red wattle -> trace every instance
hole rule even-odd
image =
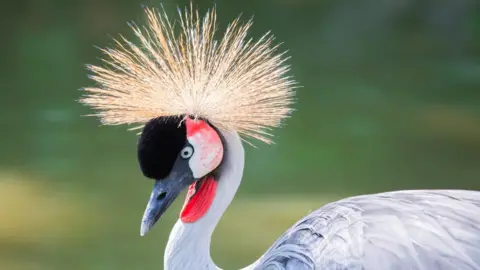
[[[202,181],[197,191],[196,188],[196,182],[189,186],[187,194],[183,208],[180,214],[180,218],[183,222],[187,223],[191,223],[196,221],[199,219],[207,212],[211,205],[215,196],[216,191],[217,183],[212,176],[206,176]]]

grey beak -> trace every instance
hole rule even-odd
[[[166,211],[178,196],[181,191],[194,181],[194,179],[191,172],[187,172],[180,174],[176,172],[172,172],[167,178],[160,180],[156,180],[146,208],[142,219],[140,232],[141,236],[146,235],[160,218]]]

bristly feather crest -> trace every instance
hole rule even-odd
[[[214,39],[216,28],[216,13],[214,9],[206,13],[203,18],[191,7],[183,12],[179,11],[178,27],[167,16],[164,9],[162,13],[152,8],[144,8],[149,22],[145,27],[131,26],[140,43],[136,45],[121,36],[120,40],[115,40],[116,48],[102,50],[107,57],[103,61],[106,67],[90,65],[88,69],[93,73],[90,77],[96,82],[96,86],[85,88],[86,94],[80,101],[95,109],[103,124],[113,125],[138,123],[142,125],[152,119],[162,116],[190,115],[196,118],[205,118],[220,130],[234,130],[243,135],[261,140],[267,143],[271,142],[269,130],[280,125],[281,120],[290,114],[296,82],[286,74],[289,70],[284,53],[277,53],[278,45],[272,46],[273,37],[269,32],[256,41],[247,38],[247,33],[252,24],[252,19],[244,24],[239,23],[239,17],[230,24],[220,41]],[[174,32],[180,27],[179,33]]]

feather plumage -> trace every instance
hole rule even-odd
[[[216,24],[216,13],[214,8],[202,18],[192,6],[183,12],[179,10],[178,25],[167,17],[166,13],[150,8],[145,9],[148,22],[145,27],[131,26],[140,42],[139,46],[122,37],[115,41],[116,47],[112,49],[102,49],[106,56],[103,66],[89,65],[88,69],[93,73],[90,77],[96,82],[96,86],[85,88],[86,94],[80,101],[98,111],[93,115],[99,116],[103,124],[110,125],[144,123],[153,118],[164,116],[190,115],[197,118],[205,118],[221,130],[232,130],[244,135],[269,143],[270,129],[279,125],[282,119],[290,114],[296,82],[286,74],[290,67],[284,62],[288,59],[284,53],[278,53],[278,45],[273,45],[274,38],[269,32],[256,41],[247,38],[248,31],[252,24],[252,20],[242,24],[238,18],[231,23],[219,41],[215,40]]]
[[[374,270],[397,269],[427,270],[438,269],[447,270],[454,269],[476,270],[480,268],[480,193],[476,191],[452,190],[414,190],[390,192],[353,197],[330,203],[304,217],[282,235],[255,265],[253,269],[310,269],[370,269]]]

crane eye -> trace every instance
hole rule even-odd
[[[180,155],[183,159],[187,159],[191,157],[192,156],[194,151],[192,147],[191,146],[187,146],[185,147],[181,150]]]

